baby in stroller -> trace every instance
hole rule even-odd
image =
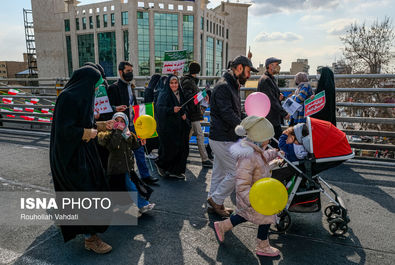
[[[289,196],[285,210],[280,214],[277,222],[276,227],[279,232],[284,232],[289,228],[291,220],[288,212],[315,212],[321,210],[320,194],[322,193],[329,198],[332,203],[325,210],[330,231],[336,235],[344,234],[348,229],[347,224],[349,221],[344,203],[335,191],[317,174],[325,170],[336,166],[355,156],[348,142],[345,133],[335,127],[331,123],[317,119],[307,117],[305,124],[301,123],[284,131],[279,147],[286,154],[283,158],[283,161],[278,168],[272,170],[272,177],[277,179],[283,183],[287,188]],[[324,186],[328,188],[334,196],[325,191]],[[294,137],[291,130],[294,130]]]

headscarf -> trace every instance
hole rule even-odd
[[[126,114],[122,112],[117,112],[113,115],[112,120],[116,120],[117,117],[121,117],[124,120],[125,124],[125,128],[123,130],[123,134],[127,133],[129,124],[129,122],[128,118]]]

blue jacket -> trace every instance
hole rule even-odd
[[[297,161],[299,160],[296,156],[294,149],[293,144],[286,144],[287,137],[289,137],[285,134],[282,134],[279,139],[279,143],[278,145],[280,149],[280,150],[284,151],[285,155],[285,158],[289,160],[291,162]]]

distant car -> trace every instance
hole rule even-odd
[[[350,136],[350,141],[355,142],[362,142],[362,141],[361,137],[357,136]]]

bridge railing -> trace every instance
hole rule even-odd
[[[390,83],[382,87],[344,87],[336,88],[337,94],[357,93],[361,95],[364,93],[378,93],[392,99],[386,102],[362,102],[363,98],[355,98],[353,102],[347,101],[340,101],[335,104],[339,109],[363,109],[376,110],[380,109],[390,113],[387,117],[373,116],[364,117],[353,110],[354,116],[346,115],[340,111],[337,116],[338,126],[350,137],[350,144],[353,148],[365,150],[386,150],[394,153],[395,149],[394,141],[395,137],[395,86],[395,74],[359,74],[357,75],[335,75],[336,81],[341,80],[360,79],[371,80],[390,80]],[[24,78],[11,78],[9,79],[0,79],[0,127],[27,130],[49,131],[50,129],[52,115],[57,96],[62,90],[69,78],[38,78],[34,79]],[[136,83],[137,97],[140,102],[143,101],[144,90],[149,81],[149,77],[143,76],[135,77]],[[198,78],[205,82],[214,83],[220,78],[216,76],[201,76]],[[241,90],[243,104],[247,94],[257,90],[255,87],[250,88],[244,87]],[[375,124],[380,128],[375,130],[367,129],[357,125]],[[278,80],[284,79],[287,80],[295,78],[291,75],[279,75]],[[279,89],[283,92],[291,92],[295,90],[294,86]],[[316,79],[316,75],[310,75],[309,78],[313,83]],[[202,121],[202,126],[208,127],[210,122],[206,121]],[[261,76],[251,76],[250,80],[258,80]],[[110,83],[118,78],[110,77],[108,79]],[[205,114],[206,117],[210,115],[209,110]],[[387,129],[379,129],[384,126]]]

